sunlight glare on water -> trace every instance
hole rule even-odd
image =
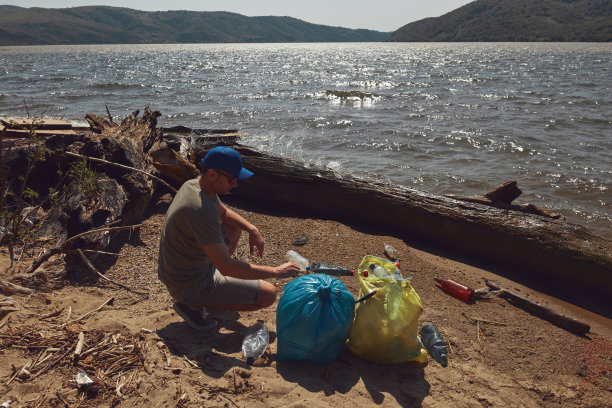
[[[344,43],[340,44],[220,44],[0,47],[2,86],[0,90],[0,108],[3,116],[25,116],[24,100],[32,114],[82,120],[87,112],[104,114],[106,104],[118,121],[145,105],[162,112],[161,126],[183,125],[195,128],[229,128],[249,135],[242,142],[263,151],[329,167],[337,171],[439,194],[479,195],[507,181],[516,180],[523,193],[515,203],[530,203],[553,210],[612,240],[612,213],[611,68],[612,44],[549,43]]]

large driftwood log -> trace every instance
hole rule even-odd
[[[491,263],[526,279],[547,280],[547,287],[580,305],[610,316],[609,295],[612,291],[612,242],[593,235],[581,226],[558,219],[473,203],[460,201],[407,188],[401,188],[336,174],[332,171],[291,160],[270,156],[240,145],[233,145],[241,153],[245,167],[253,171],[255,176],[239,184],[233,199],[235,203],[267,211],[294,211],[309,216],[317,216],[370,225],[389,234],[397,234],[414,243],[426,242],[438,248],[456,253],[463,258],[467,257]],[[195,147],[198,158],[215,145]]]

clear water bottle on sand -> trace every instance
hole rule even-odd
[[[254,361],[261,357],[265,351],[269,342],[269,333],[267,328],[263,321],[259,320],[254,326],[250,328],[242,343],[242,351],[247,360],[247,364],[252,365]]]
[[[384,246],[384,250],[387,255],[390,259],[394,261],[398,259],[399,259],[399,251],[391,245],[389,244],[385,244]]]
[[[286,257],[287,261],[292,262],[298,265],[299,266],[301,271],[305,271],[309,270],[309,261],[297,252],[293,250],[289,250],[288,252],[287,250]]]
[[[444,367],[448,366],[447,353],[447,348],[446,343],[436,327],[432,322],[427,324],[423,325],[420,331],[422,341],[425,347],[433,359],[440,363]]]

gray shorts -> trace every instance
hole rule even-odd
[[[198,306],[231,304],[250,305],[256,304],[259,296],[260,288],[260,280],[251,280],[239,279],[222,275],[216,268],[213,277],[200,285],[196,285],[182,288],[175,288],[167,285],[169,293],[175,301],[189,305]]]

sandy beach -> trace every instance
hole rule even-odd
[[[250,255],[244,236],[236,255],[243,260],[273,265],[283,262],[286,251],[293,248],[310,260],[356,269],[364,255],[383,256],[383,245],[389,243],[399,250],[403,276],[410,276],[424,307],[419,323],[435,322],[449,345],[449,365],[445,369],[432,359],[427,365],[410,362],[394,365],[382,365],[363,360],[345,349],[336,361],[323,367],[304,361],[276,361],[276,305],[260,311],[239,313],[210,311],[220,326],[206,335],[194,331],[176,315],[164,286],[157,280],[156,267],[160,226],[171,197],[165,194],[146,214],[139,231],[116,234],[107,250],[120,255],[100,257],[94,264],[108,279],[149,295],[144,297],[96,277],[85,283],[43,281],[32,295],[12,294],[17,310],[0,315],[0,403],[11,400],[10,407],[342,407],[347,406],[418,407],[612,407],[612,321],[554,299],[484,269],[444,257],[433,250],[411,247],[396,237],[329,220],[285,217],[233,208],[257,226],[267,242],[262,260]],[[484,278],[495,278],[505,287],[557,311],[589,323],[592,331],[582,338],[517,308],[501,297],[466,305],[437,288],[433,277],[450,277],[474,288],[485,287]],[[259,319],[264,320],[272,336],[266,355],[248,367],[240,349],[244,333]],[[22,275],[37,251],[25,255],[10,269],[7,248],[1,248],[0,280]],[[80,392],[74,379],[81,370],[101,384],[97,392]],[[360,292],[357,276],[339,278],[356,298]],[[85,333],[80,359],[73,356],[79,333]],[[304,233],[309,237],[305,246],[295,247],[292,241]],[[291,279],[272,280],[281,290]],[[17,375],[24,366],[30,375]],[[62,259],[57,259],[55,268],[62,269]]]

